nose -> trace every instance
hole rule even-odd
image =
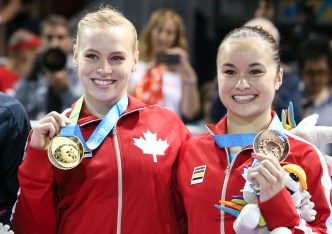
[[[97,73],[103,76],[104,76],[108,75],[112,73],[112,69],[111,66],[107,63],[106,63],[102,65],[98,68],[97,67],[97,71],[96,69]]]
[[[56,47],[60,47],[61,42],[62,44],[62,39],[58,39],[60,38],[53,36],[55,37],[53,37],[49,40],[49,44],[52,46]]]
[[[242,78],[239,78],[237,82],[235,87],[238,89],[242,90],[247,89],[250,87],[248,82],[245,78],[241,77]]]

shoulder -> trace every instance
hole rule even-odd
[[[23,106],[19,101],[12,97],[3,93],[0,93],[0,120],[3,122],[7,121],[6,122],[8,125],[11,121],[11,123],[16,122],[20,125],[24,123],[27,123],[29,120],[24,107]]]
[[[286,134],[288,138],[290,145],[291,149],[295,150],[299,152],[305,152],[305,150],[316,151],[317,151],[317,148],[312,144],[299,136],[298,136],[291,132],[287,131],[285,131]]]
[[[1,112],[10,112],[14,115],[20,114],[23,112],[25,112],[25,110],[22,104],[16,99],[8,95],[1,92],[0,93],[0,104]]]
[[[188,148],[189,149],[196,151],[197,148],[206,148],[211,146],[210,143],[214,144],[214,141],[212,137],[210,132],[204,132],[197,135],[193,136],[183,145],[182,150],[184,152],[188,152]]]
[[[178,122],[182,122],[180,123],[184,124],[183,122],[177,114],[172,110],[166,107],[161,106],[156,104],[157,105],[147,105],[145,111],[149,111],[154,114],[160,116],[158,117],[166,120],[169,122],[174,122],[172,121]]]
[[[300,165],[309,175],[314,174],[319,175],[319,170],[321,174],[326,174],[327,168],[326,162],[323,155],[316,146],[296,135],[287,131],[287,135],[289,139],[290,145],[290,151],[289,155],[285,161],[293,161],[293,163]]]

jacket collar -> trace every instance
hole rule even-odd
[[[205,125],[212,135],[216,135],[227,134],[227,115],[225,115],[216,125],[210,124]],[[268,127],[269,129],[278,130],[282,132],[284,131],[280,120],[275,111],[272,110],[271,113],[272,118],[270,123]]]
[[[78,122],[79,125],[85,124],[89,122],[99,121],[100,119],[93,115],[86,109],[83,106],[80,112],[80,116]],[[135,98],[130,95],[128,95],[129,103],[128,101],[128,106],[124,113],[122,114],[125,114],[129,112],[131,112],[138,109],[145,108],[147,105]],[[66,116],[69,116],[76,102],[72,104],[71,109],[71,110],[66,113]]]

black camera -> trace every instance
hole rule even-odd
[[[51,72],[54,72],[62,70],[66,65],[67,59],[66,55],[64,51],[58,47],[48,47],[42,52],[38,58],[38,62],[41,68],[43,68]]]
[[[180,56],[177,54],[170,54],[162,53],[158,53],[156,56],[156,61],[157,63],[174,64],[178,64],[180,61]]]
[[[38,76],[38,74],[44,70],[46,70],[50,72],[56,72],[61,70],[65,68],[67,60],[67,58],[65,52],[58,47],[49,47],[42,51],[38,56],[36,60],[33,64],[30,71],[27,75],[26,79],[29,80],[37,80]]]

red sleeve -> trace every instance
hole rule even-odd
[[[307,179],[308,191],[312,196],[310,200],[315,204],[314,208],[317,212],[314,222],[307,222],[299,217],[295,217],[296,215],[292,201],[289,194],[286,193],[286,189],[283,190],[270,200],[259,204],[262,213],[266,220],[268,226],[271,230],[277,227],[284,226],[290,228],[293,233],[332,233],[332,220],[331,203],[330,199],[331,195],[331,178],[328,172],[326,163],[320,152],[316,151],[316,149],[310,145],[306,147],[298,149],[303,155],[302,160],[296,160],[295,163],[302,167],[306,173]]]
[[[175,210],[176,214],[179,233],[180,234],[187,234],[188,232],[188,223],[185,209],[182,197],[180,193],[179,188],[176,177],[176,168],[177,162],[179,158],[179,150],[177,157],[176,163],[174,167],[173,168],[172,185],[173,195],[175,206]],[[172,125],[176,131],[180,139],[181,143],[181,145],[185,143],[187,140],[191,138],[191,135],[189,131],[183,123],[177,116],[173,115],[176,118],[172,120]]]
[[[265,202],[259,202],[259,207],[263,215],[270,230],[272,230],[278,227],[287,227],[296,226],[299,222],[299,217],[291,199],[289,193],[285,187],[283,190],[282,190],[272,198]]]
[[[13,212],[12,227],[15,234],[25,233],[29,234],[36,233],[47,233],[49,234],[56,233],[56,198],[53,186],[53,174],[52,165],[48,159],[46,150],[35,149],[29,146],[27,146],[26,155],[18,171],[18,176],[20,189],[15,207]]]
[[[179,234],[184,234],[188,233],[188,223],[184,205],[182,198],[179,191],[178,184],[176,180],[176,176],[174,172],[173,174],[173,195],[175,203],[175,209],[177,220],[178,227],[179,231]]]

